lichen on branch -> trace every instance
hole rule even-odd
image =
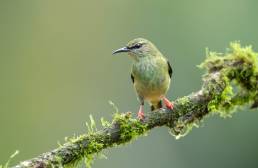
[[[24,168],[31,167],[36,168],[69,166],[73,165],[84,158],[87,160],[86,164],[90,167],[90,162],[94,156],[104,149],[127,143],[142,135],[146,135],[148,131],[159,126],[167,126],[174,137],[179,138],[187,134],[193,126],[198,124],[203,118],[209,114],[218,114],[223,117],[231,116],[237,107],[244,106],[255,108],[258,106],[258,82],[257,53],[254,52],[251,47],[241,47],[239,43],[231,43],[230,47],[225,54],[221,54],[213,52],[208,52],[206,60],[199,67],[206,69],[206,73],[203,77],[203,84],[200,90],[189,95],[179,98],[174,101],[174,107],[173,111],[162,109],[147,113],[145,119],[141,121],[132,117],[130,113],[116,113],[110,123],[102,119],[103,129],[99,131],[90,130],[89,133],[68,140],[65,144],[54,150],[40,155],[30,160],[24,161],[14,167],[16,168]]]
[[[213,52],[209,53],[208,58],[199,66],[206,68],[208,72],[205,76],[208,76],[213,73],[220,72],[220,83],[226,85],[220,95],[215,92],[211,92],[208,87],[209,92],[214,95],[213,99],[208,103],[209,111],[214,111],[218,112],[223,116],[227,116],[231,114],[237,106],[253,101],[257,97],[258,93],[258,87],[257,80],[258,82],[257,67],[257,53],[253,52],[251,47],[241,48],[240,43],[231,43],[231,50],[225,56]]]

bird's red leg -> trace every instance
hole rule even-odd
[[[144,114],[143,105],[140,105],[139,111],[137,115],[137,117],[141,120],[145,119],[144,118]]]
[[[173,110],[174,106],[172,102],[170,102],[165,96],[163,97],[162,98],[164,103],[167,108]]]

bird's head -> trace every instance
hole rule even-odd
[[[116,50],[112,53],[115,54],[125,52],[130,56],[136,60],[140,60],[141,58],[148,57],[154,57],[158,55],[157,53],[159,53],[158,49],[156,48],[154,44],[153,44],[149,41],[145,39],[141,38],[136,38],[136,39],[129,41],[127,45],[126,46]]]

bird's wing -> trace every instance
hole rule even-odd
[[[134,84],[134,77],[132,73],[131,74],[131,79]]]
[[[167,61],[168,67],[168,72],[171,79],[172,76],[173,70],[169,62],[170,61]]]

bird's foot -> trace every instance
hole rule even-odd
[[[144,113],[143,106],[141,105],[138,113],[137,116],[138,119],[143,120],[145,116],[144,117]]]
[[[174,106],[172,102],[171,102],[165,97],[163,97],[163,101],[165,105],[168,109],[173,110]]]
[[[139,118],[137,119],[143,120],[144,118],[145,117],[143,112],[138,112],[137,117]]]

